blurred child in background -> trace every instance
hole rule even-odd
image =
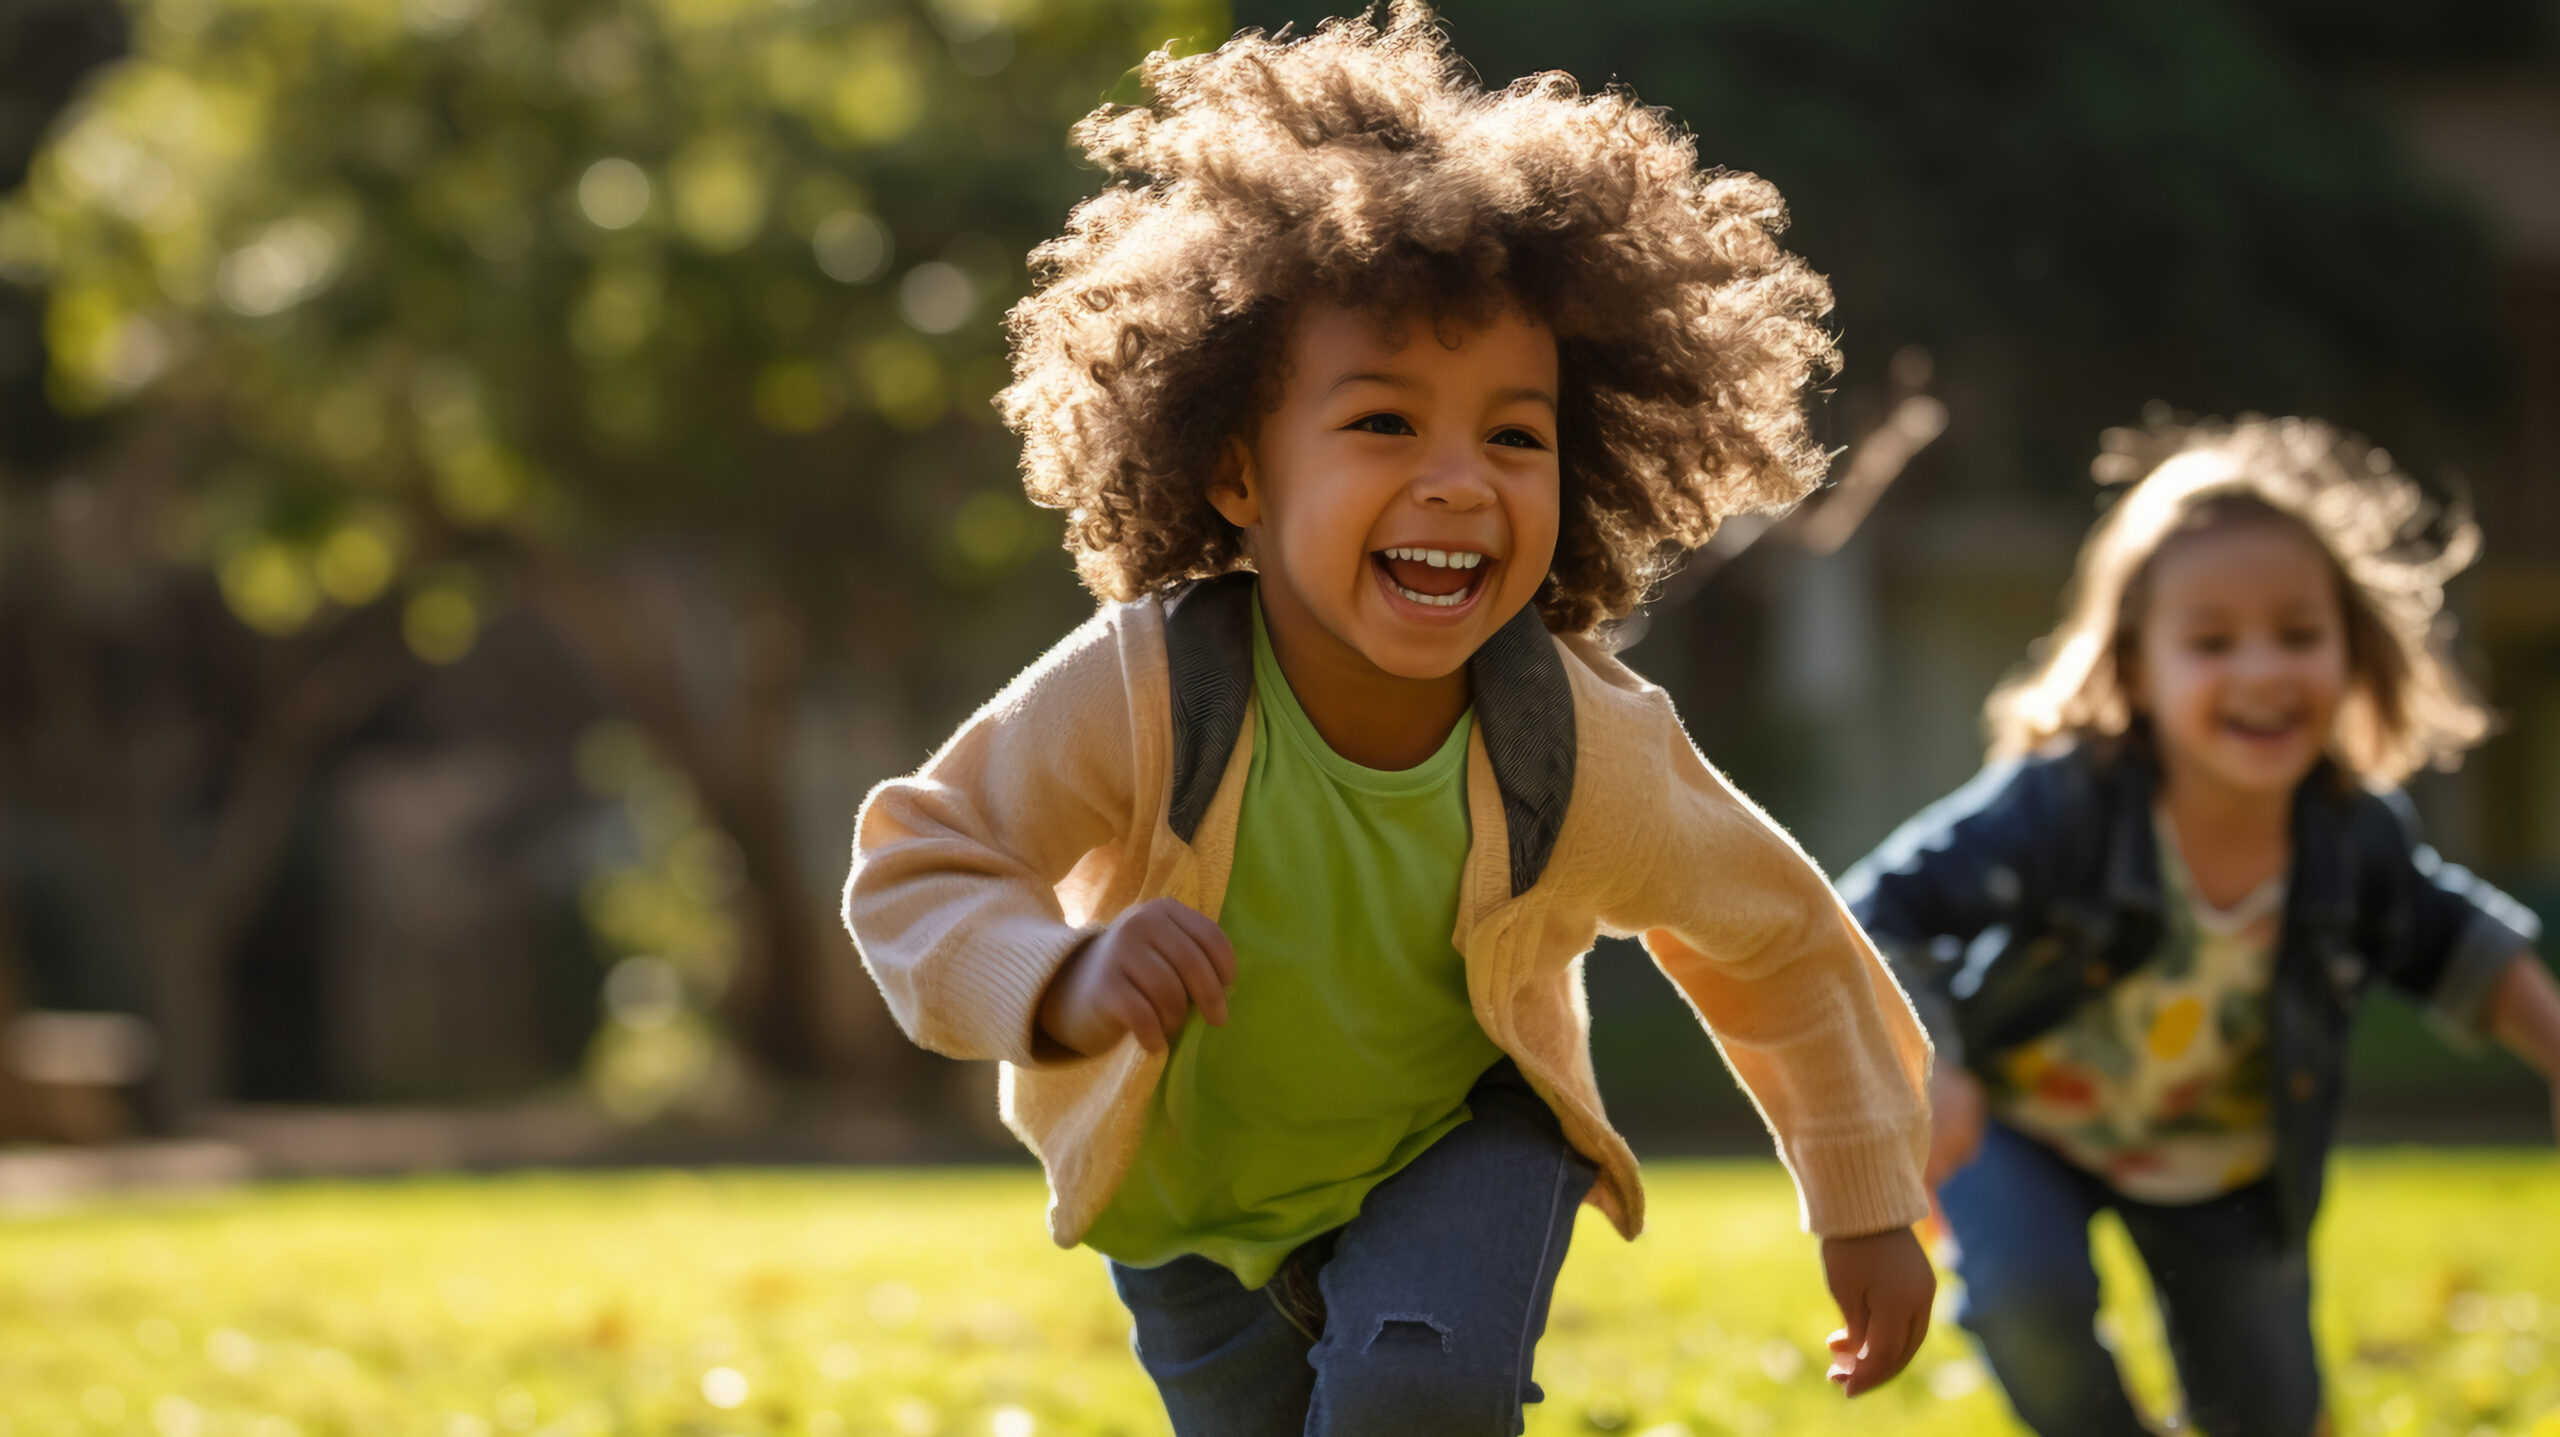
[[[2305,1248],[2337,1119],[2349,1025],[2366,987],[2378,979],[2421,1003],[2455,1035],[2495,1034],[2547,1077],[2560,1078],[2560,990],[2533,953],[2533,915],[2423,845],[2397,783],[2425,764],[2451,765],[2489,726],[2446,657],[2441,584],[2476,552],[2477,530],[2437,514],[2383,456],[2317,422],[2289,419],[2201,425],[2149,435],[2169,455],[2122,496],[2084,545],[2062,622],[2032,668],[1991,696],[1992,766],[1905,826],[1842,880],[1851,908],[1901,970],[1937,1045],[1930,1172],[1965,1287],[1959,1311],[2023,1420],[2046,1437],[2132,1437],[2145,1431],[2093,1326],[2100,1301],[2087,1230],[2099,1209],[2115,1210],[2151,1272],[2193,1426],[2216,1437],[2306,1437],[2322,1419]]]
[[[1580,960],[1599,931],[1637,933],[1705,1019],[1775,1131],[1844,1317],[1834,1374],[1854,1395],[1894,1375],[1924,1336],[1934,1280],[1909,1225],[1924,1215],[1926,1039],[1887,969],[1809,861],[1690,746],[1665,695],[1618,664],[1592,631],[1633,609],[1670,555],[1705,542],[1723,514],[1792,503],[1821,475],[1799,399],[1833,363],[1824,283],[1774,242],[1778,197],[1756,177],[1701,170],[1688,135],[1620,90],[1586,98],[1555,74],[1486,95],[1418,6],[1285,42],[1248,32],[1212,54],[1147,60],[1148,105],[1097,110],[1077,136],[1112,180],[1035,259],[1038,288],[1014,313],[1015,382],[1002,398],[1035,499],[1068,510],[1068,543],[1104,608],[969,721],[917,774],[879,787],[861,814],[845,913],[866,961],[907,1033],[940,1053],[1004,1060],[1003,1115],[1047,1166],[1053,1237],[1105,1253],[1144,1364],[1183,1434],[1517,1434],[1550,1295],[1583,1201],[1632,1238],[1644,1212],[1634,1157],[1604,1117],[1590,1062]]]

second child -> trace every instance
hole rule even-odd
[[[2534,916],[2421,843],[2397,783],[2424,763],[2452,761],[2488,728],[2447,661],[2436,623],[2443,580],[2466,562],[2478,535],[2461,523],[2431,541],[2422,495],[2363,445],[2311,420],[2257,420],[2166,429],[2147,438],[2168,455],[2121,497],[2085,544],[2066,616],[2034,669],[1991,697],[1995,763],[1965,789],[1917,817],[1841,881],[1854,910],[1906,973],[1939,1047],[1931,1170],[1965,1290],[1959,1312],[2022,1419],[2045,1437],[2137,1437],[2146,1432],[2094,1327],[2099,1299],[2087,1228],[2098,1210],[2116,1211],[2151,1273],[2193,1426],[2216,1437],[2310,1437],[2323,1406],[2311,1332],[2308,1240],[2338,1115],[2348,1032],[2364,993],[2377,981],[2424,1005],[2456,1035],[2494,1035],[2560,1083],[2560,990],[2533,952]]]

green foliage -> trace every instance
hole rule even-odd
[[[739,945],[737,898],[743,870],[734,842],[709,823],[685,774],[654,755],[641,733],[625,723],[598,724],[578,741],[575,766],[589,791],[616,804],[618,851],[588,874],[580,905],[595,948],[610,966],[603,983],[604,1018],[590,1045],[585,1071],[586,1086],[604,1110],[622,1121],[641,1122],[671,1114],[714,1115],[741,1094],[736,1055],[711,1015],[736,973]]]
[[[2415,59],[2408,42],[2438,53],[2462,36],[2549,28],[2530,0],[2464,0],[2461,24],[2422,22],[2412,7],[2323,6],[2280,0],[2120,0],[2062,7],[2015,0],[1843,0],[1625,0],[1555,25],[1552,7],[1505,0],[1451,0],[1445,9],[1453,41],[1493,85],[1529,72],[1562,68],[1591,89],[1620,80],[1693,127],[1704,162],[1759,172],[1781,188],[1795,220],[1788,242],[1834,279],[1850,389],[1880,385],[1889,356],[1913,343],[1935,354],[1955,419],[1943,452],[1972,476],[2032,473],[2059,488],[2081,486],[2096,434],[2158,397],[2189,411],[2331,412],[2363,426],[2442,440],[2497,387],[2488,256],[2474,225],[2411,173],[2363,76]],[[1239,22],[1309,25],[1332,5],[1245,0]]]
[[[215,564],[235,612],[263,632],[293,632],[324,604],[363,605],[403,584],[413,645],[429,659],[467,651],[482,600],[417,568],[456,556],[662,533],[739,546],[789,581],[818,579],[864,548],[934,579],[933,555],[956,544],[966,567],[1014,563],[1041,545],[991,541],[983,512],[945,542],[939,527],[970,491],[1004,474],[1002,445],[948,434],[993,425],[986,401],[1004,374],[997,316],[1023,286],[1022,252],[1054,230],[1083,184],[1068,162],[1063,133],[1149,47],[1222,26],[1211,0],[523,0],[135,1],[133,47],[61,120],[22,192],[0,207],[0,275],[47,287],[51,394],[79,413],[141,400],[218,420],[217,461],[166,527],[171,552]],[[952,495],[900,502],[865,492],[917,483]]]
[[[114,1207],[0,1227],[0,1434],[152,1432],[171,1437],[492,1437],[502,1433],[1092,1437],[1165,1431],[1097,1258],[1046,1244],[1037,1177],[1014,1170],[520,1178],[272,1188],[181,1206]],[[1529,1410],[1532,1435],[1977,1434],[2014,1431],[1960,1333],[1942,1322],[1905,1378],[1851,1407],[1821,1380],[1820,1337],[1834,1322],[1783,1176],[1769,1163],[1658,1166],[1650,1233],[1628,1246],[1586,1211],[1538,1360],[1548,1401]],[[2319,1247],[2319,1326],[2341,1433],[2560,1435],[2560,1250],[2547,1231],[2560,1180],[2547,1154],[2362,1154],[2342,1159]],[[2140,1394],[2156,1404],[2168,1385],[2162,1345],[2127,1244],[2110,1229],[2100,1251],[2111,1316]]]

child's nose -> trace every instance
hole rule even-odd
[[[1426,457],[1424,468],[1416,477],[1411,488],[1419,502],[1469,510],[1493,503],[1495,496],[1489,464],[1470,445],[1437,447]]]
[[[2263,641],[2242,645],[2235,657],[2235,676],[2245,681],[2269,682],[2287,680],[2301,665],[2300,656],[2274,641]]]

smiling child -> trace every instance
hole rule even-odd
[[[1708,1025],[1774,1132],[1844,1316],[1834,1376],[1854,1395],[1894,1376],[1925,1335],[1934,1280],[1909,1226],[1924,1213],[1926,1040],[1886,967],[1805,856],[1693,750],[1664,695],[1615,661],[1594,630],[1630,612],[1673,554],[1706,541],[1723,514],[1795,501],[1820,477],[1799,399],[1832,364],[1823,282],[1775,244],[1778,197],[1755,177],[1700,170],[1689,137],[1621,91],[1587,98],[1553,74],[1484,94],[1418,7],[1285,42],[1250,33],[1205,56],[1149,58],[1150,104],[1095,112],[1077,136],[1113,179],[1035,259],[1038,289],[1014,311],[1015,383],[1001,398],[1035,499],[1069,510],[1068,544],[1104,609],[981,710],[915,776],[881,785],[861,813],[845,916],[896,1017],[918,1043],[958,1057],[1003,1059],[1003,1114],[1048,1169],[1052,1236],[1103,1253],[1178,1433],[1517,1434],[1551,1292],[1584,1201],[1632,1238],[1644,1217],[1635,1159],[1604,1116],[1590,1063],[1580,961],[1599,933],[1637,934]]]
[[[2307,1437],[2322,1419],[2306,1244],[2337,1119],[2349,1028],[2362,994],[2378,979],[2423,1004],[2456,1035],[2496,1035],[2552,1080],[2560,1123],[2560,989],[2533,953],[2534,916],[2423,845],[2395,783],[2425,763],[2449,764],[2489,729],[2446,657],[2440,586],[2477,548],[2467,523],[2428,535],[2429,504],[2378,453],[2313,420],[2169,426],[2146,438],[2166,455],[2118,501],[2084,546],[2068,612],[2034,667],[1989,700],[1996,763],[1965,789],[1914,819],[1841,881],[1857,913],[1907,970],[1940,1045],[1931,1169],[1966,1290],[1960,1310],[2023,1421],[2048,1437],[2141,1437],[2146,1431],[2094,1326],[2100,1299],[2087,1228],[2099,1209],[2115,1210],[2152,1274],[2193,1427],[2223,1437]]]

